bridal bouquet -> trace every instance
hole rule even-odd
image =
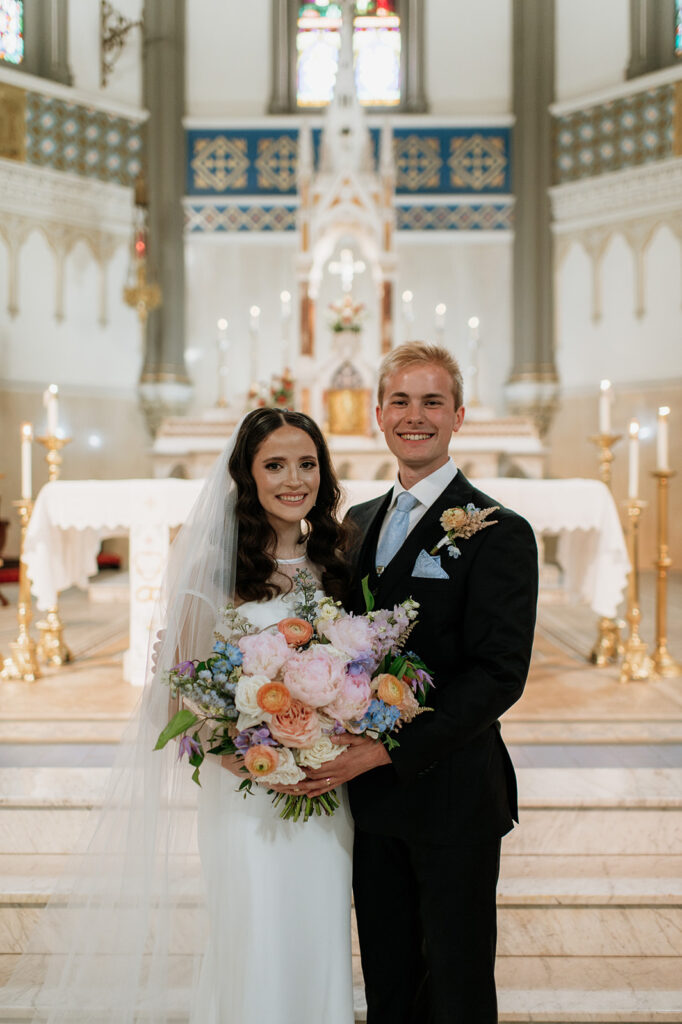
[[[331,742],[331,736],[344,732],[367,735],[384,742],[389,750],[398,744],[395,733],[423,710],[431,678],[426,665],[415,654],[402,651],[417,618],[417,603],[409,599],[390,610],[373,610],[371,594],[364,583],[367,611],[364,615],[347,614],[330,598],[316,599],[316,583],[305,570],[295,577],[295,615],[259,632],[232,605],[225,609],[211,655],[203,661],[191,660],[176,665],[163,677],[173,696],[181,695],[183,706],[160,734],[155,749],[161,749],[173,738],[179,737],[179,757],[186,755],[194,769],[193,780],[199,784],[199,769],[205,757],[204,742],[212,754],[237,754],[245,775],[239,789],[250,792],[254,779],[266,786],[294,786],[306,777],[304,768],[319,768],[348,748]],[[339,805],[333,790],[315,798],[289,793],[274,792],[273,803],[281,806],[280,817],[307,820],[311,814],[332,814]]]

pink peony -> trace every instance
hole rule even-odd
[[[285,638],[280,632],[273,633],[262,632],[258,634],[244,636],[239,640],[238,645],[243,654],[242,670],[245,675],[251,676],[255,675],[264,676],[271,680],[275,679],[289,657],[290,651]]]
[[[346,674],[341,688],[335,700],[325,707],[325,713],[339,721],[354,720],[360,719],[366,712],[372,699],[371,680],[367,673],[362,672],[355,674]]]
[[[346,659],[342,654],[323,645],[317,645],[303,652],[295,653],[290,656],[284,669],[283,680],[292,695],[311,707],[321,707],[334,700],[342,687],[344,680]]]
[[[273,716],[268,726],[271,734],[276,740],[284,746],[294,748],[305,748],[312,747],[321,735],[321,723],[316,712],[299,701],[294,699],[286,712]]]
[[[354,659],[362,655],[371,654],[374,635],[370,624],[366,618],[349,615],[328,623],[320,624],[319,628],[335,647],[347,654],[349,658]]]

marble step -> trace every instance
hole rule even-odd
[[[682,809],[565,809],[527,809],[522,812],[522,823],[504,839],[505,854],[521,856],[549,854],[614,856],[619,855],[666,855],[682,849]],[[0,806],[0,854],[22,853],[27,854],[64,854],[72,852],[90,824],[88,806],[28,807],[19,805],[14,807]]]
[[[668,886],[653,880],[639,880],[640,886],[635,890],[634,879],[624,880],[625,898],[619,892],[621,886],[613,885],[605,896],[600,898],[592,891],[586,899],[579,891],[560,893],[539,892],[530,884],[521,892],[510,894],[501,889],[498,913],[498,951],[501,956],[547,957],[598,956],[682,958],[682,899],[679,892],[667,893]],[[12,954],[23,952],[46,899],[44,891],[13,891],[5,886],[6,891],[0,897],[0,954]],[[193,908],[191,899],[180,911],[181,929],[172,939],[172,951],[178,955],[198,951],[201,947],[202,916]],[[35,950],[40,953],[50,953],[50,941]]]
[[[548,987],[527,989],[498,987],[499,1024],[580,1024],[679,1024],[682,1001],[682,989],[639,989],[625,983],[621,988],[596,990],[581,988],[562,988]],[[11,989],[4,993],[0,992],[0,1020],[5,1024],[20,1024],[32,1019],[31,1002],[35,993],[14,994]],[[186,1024],[188,1017],[185,1008],[190,997],[186,990],[172,992],[173,1002],[179,1009],[165,1018],[169,1024]],[[362,989],[356,988],[354,995],[356,1022],[366,1021],[366,1006]],[[136,1017],[136,1024],[150,1020],[147,1016]]]
[[[682,768],[521,768],[517,770],[520,808],[682,808]],[[0,806],[56,806],[87,807],[100,804],[111,771],[105,767],[0,767]]]
[[[585,744],[679,744],[682,740],[682,716],[676,719],[668,718],[664,719],[625,721],[593,718],[589,720],[574,719],[564,720],[524,719],[520,717],[509,719],[505,718],[502,723],[502,735],[507,745]]]

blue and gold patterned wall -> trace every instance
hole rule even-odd
[[[676,103],[676,85],[668,84],[654,89],[618,98],[556,117],[554,125],[555,160],[555,183],[562,184],[665,159],[676,155],[674,126]]]
[[[131,187],[142,167],[142,124],[127,118],[28,90],[25,94],[25,144],[24,159],[30,164]]]
[[[508,230],[511,225],[511,170],[510,153],[511,131],[509,127],[454,128],[437,126],[394,129],[398,230]],[[192,129],[187,132],[187,228],[190,233],[218,231],[295,231],[295,202],[285,203],[296,196],[297,128],[272,128],[254,129]],[[320,129],[313,131],[315,158],[319,155]],[[379,140],[379,129],[371,130],[376,154]],[[433,204],[423,204],[426,196],[433,196]],[[420,198],[413,206],[408,197]]]

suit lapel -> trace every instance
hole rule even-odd
[[[471,500],[473,489],[466,477],[458,470],[457,474],[423,516],[416,526],[408,535],[402,547],[378,578],[378,585],[376,591],[377,602],[380,606],[383,597],[401,578],[410,577],[417,557],[422,549],[429,552],[443,536],[444,532],[439,519],[446,508],[462,505]],[[372,555],[373,560],[379,529],[377,529]]]

